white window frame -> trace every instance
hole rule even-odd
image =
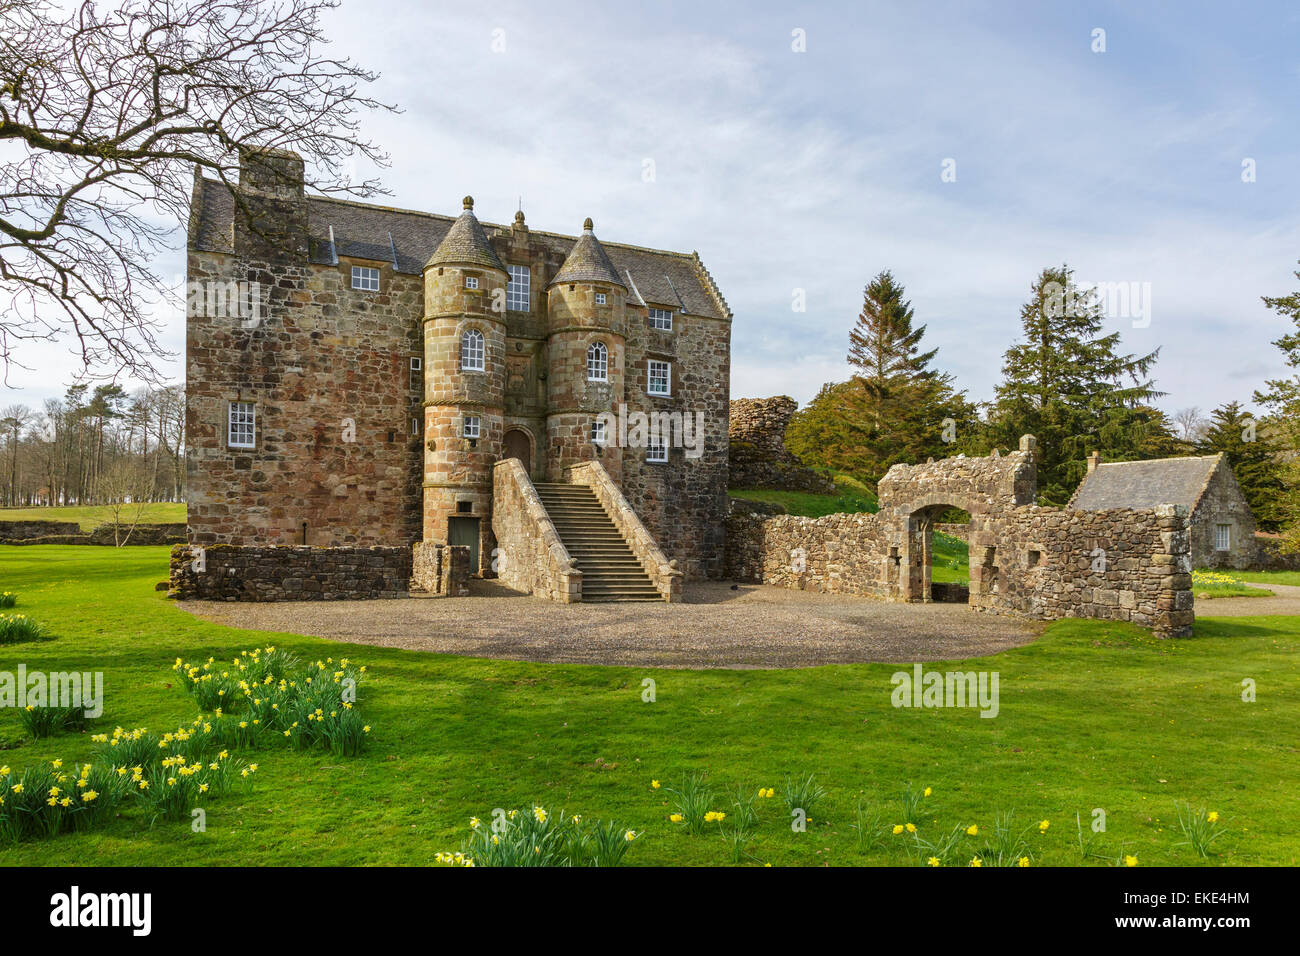
[[[256,404],[252,402],[233,401],[228,404],[227,429],[227,443],[229,448],[248,450],[256,448]]]
[[[380,288],[380,270],[376,268],[353,265],[351,269],[351,289],[361,291],[378,292]]]
[[[595,303],[598,305],[605,305],[607,302],[607,298],[605,293],[595,293]]]
[[[673,327],[673,311],[654,307],[649,307],[649,324],[652,329],[664,331],[672,331]]]
[[[486,343],[484,335],[480,330],[474,328],[464,329],[461,335],[461,356],[460,367],[462,371],[485,371]]]
[[[1221,552],[1231,551],[1231,524],[1227,523],[1215,523],[1215,550]]]
[[[658,396],[671,396],[671,382],[672,368],[671,363],[659,360],[649,359],[647,363],[647,394]],[[656,381],[662,381],[662,390],[656,389]],[[662,367],[662,372],[656,375],[656,366]]]
[[[529,266],[512,265],[508,263],[507,268],[509,275],[506,292],[506,307],[508,311],[517,311],[526,312],[531,311],[531,274]]]
[[[594,342],[589,345],[587,352],[587,381],[605,382],[609,380],[608,372],[609,368],[609,349],[603,342]]]
[[[668,450],[666,442],[661,438],[649,440],[646,446],[646,461],[650,463],[668,463]]]
[[[465,416],[462,425],[462,437],[466,439],[477,439],[481,437],[481,416]]]
[[[411,420],[411,435],[414,437],[418,437],[421,432],[421,422],[419,418],[413,417]]]
[[[422,358],[414,356],[409,359],[410,378],[409,381],[411,389],[417,389],[421,387],[423,383],[422,378]]]
[[[607,422],[599,417],[592,420],[590,432],[590,439],[593,444],[601,447],[605,446],[608,440],[607,429]]]
[[[479,282],[478,277],[472,276],[465,276],[465,289],[476,290],[479,288]]]

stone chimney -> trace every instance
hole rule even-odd
[[[291,151],[266,148],[244,148],[240,155],[240,178],[235,200],[233,245],[237,256],[257,262],[284,264],[303,262],[308,255],[308,234],[307,211],[304,190],[304,165],[301,156]]]
[[[1094,472],[1097,467],[1101,462],[1101,457],[1098,451],[1094,450],[1087,458],[1087,473],[1090,474]]]

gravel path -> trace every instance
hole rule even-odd
[[[1292,615],[1300,616],[1300,586],[1252,584],[1250,586],[1265,588],[1273,592],[1273,597],[1247,597],[1206,599],[1195,602],[1195,611],[1198,616],[1217,617]]]
[[[421,597],[373,601],[268,603],[178,602],[180,607],[200,617],[234,627],[305,634],[358,643],[470,656],[534,661],[692,668],[783,668],[859,662],[906,662],[974,658],[1029,643],[1040,635],[1043,626],[1014,618],[982,614],[958,604],[903,604],[762,586],[703,583],[687,585],[681,604],[556,604],[509,592],[494,583],[474,581],[474,595],[462,598]]]

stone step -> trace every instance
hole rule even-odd
[[[661,596],[629,545],[592,490],[588,487],[556,483],[536,483],[535,488],[561,541],[583,575],[582,601],[602,602],[662,600]]]

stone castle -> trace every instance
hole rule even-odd
[[[458,218],[304,195],[302,160],[291,152],[261,151],[244,155],[235,189],[196,174],[189,227],[186,359],[190,541],[192,545],[369,547],[458,546],[470,549],[471,571],[494,572],[502,476],[527,484],[524,497],[577,481],[593,489],[635,562],[666,597],[669,579],[721,574],[726,496],[731,312],[699,256],[599,241],[589,218],[578,237],[529,229],[521,210],[509,226],[479,222],[468,196]],[[559,501],[543,519],[564,545],[605,534],[583,501]],[[564,553],[568,571],[628,556],[600,547],[581,560]],[[662,428],[626,428],[639,414]]]

